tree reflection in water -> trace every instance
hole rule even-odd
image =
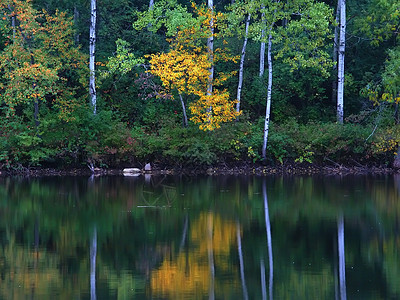
[[[267,243],[269,262],[269,299],[273,300],[273,255],[272,246],[271,229],[269,213],[268,201],[266,184],[266,180],[264,178],[263,180],[263,187],[262,185],[263,193],[264,206],[265,218],[266,229],[267,239]]]
[[[97,229],[95,225],[94,227],[93,234],[90,247],[90,290],[91,300],[96,300],[96,268],[97,248]]]
[[[343,214],[340,214],[337,221],[338,227],[338,243],[339,265],[339,279],[340,299],[342,300],[346,300],[346,288],[345,267],[345,254],[344,233],[344,221]]]

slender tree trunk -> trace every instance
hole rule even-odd
[[[399,145],[397,152],[397,154],[395,156],[393,166],[396,170],[400,170],[400,147]]]
[[[16,33],[16,29],[15,16],[12,16],[11,21],[12,21],[13,35],[13,43],[15,43]]]
[[[96,267],[97,247],[97,229],[95,225],[93,235],[90,248],[90,290],[91,300],[96,300]]]
[[[182,96],[179,92],[180,101],[182,106],[183,116],[183,123],[184,127],[187,127],[188,125],[188,121],[187,117],[185,104],[183,100]]]
[[[39,137],[38,129],[40,124],[39,117],[39,99],[36,95],[34,102],[34,116],[35,128],[37,132],[37,136]],[[30,58],[31,62],[31,66],[35,64],[35,60],[33,55],[31,51]],[[33,85],[33,89],[36,89],[37,85],[36,79],[35,82],[31,85]]]
[[[207,45],[209,56],[209,58],[211,65],[209,72],[209,78],[207,90],[207,96],[211,96],[213,92],[214,69],[214,55],[213,51],[214,47],[214,21],[213,17],[211,17],[210,22],[210,36],[207,40]],[[211,11],[212,15],[213,13],[213,0],[208,0],[208,7]],[[211,118],[211,115],[212,107],[209,107],[208,110],[209,118]]]
[[[340,299],[342,300],[346,300],[347,296],[346,295],[346,288],[345,267],[345,253],[344,232],[344,222],[343,215],[338,216],[338,243],[339,265],[339,279]]]
[[[340,0],[337,1],[336,15],[335,22],[339,25],[335,26],[334,33],[334,41],[332,57],[334,63],[333,68],[333,74],[337,73],[338,50],[339,40],[339,32],[340,12]],[[332,103],[335,103],[337,99],[337,84],[338,86],[337,76],[335,76],[332,83]]]
[[[213,85],[212,85],[214,77],[214,56],[213,52],[214,46],[214,21],[213,16],[210,20],[210,35],[208,39],[207,40],[207,46],[209,54],[209,58],[211,63],[211,66],[209,71],[210,73],[209,78],[209,82],[207,91],[207,95],[212,95]],[[213,0],[208,0],[208,7],[211,11],[212,15],[213,13]]]
[[[241,99],[241,93],[243,81],[244,65],[246,50],[248,39],[248,33],[249,25],[251,17],[251,14],[249,13],[246,20],[245,31],[245,36],[241,54],[240,66],[239,71],[239,79],[237,91],[237,98],[236,111],[238,112],[240,111]]]
[[[39,116],[39,100],[36,96],[34,103],[34,117],[35,127],[37,131],[39,126],[40,125]]]
[[[273,300],[273,256],[272,245],[271,228],[269,214],[268,200],[267,195],[266,182],[267,181],[263,180],[263,193],[264,203],[265,219],[266,225],[267,243],[269,262],[269,299]]]
[[[149,3],[149,10],[153,9],[154,5],[154,0],[150,0]]]
[[[96,0],[91,0],[91,21],[90,28],[89,51],[90,59],[89,63],[90,75],[89,92],[91,100],[91,104],[93,109],[93,114],[96,114],[96,109],[97,101],[95,83],[95,55],[96,33]]]
[[[238,221],[236,222],[237,234],[238,250],[240,269],[241,279],[243,295],[243,299],[247,300],[248,299],[248,295],[247,288],[245,280],[244,267],[243,257],[242,248],[241,238],[240,225]]]
[[[270,118],[271,97],[272,95],[272,79],[273,81],[272,73],[273,69],[272,62],[272,58],[271,53],[272,49],[272,43],[271,39],[272,39],[271,33],[270,32],[268,39],[268,49],[267,53],[268,65],[268,82],[267,97],[266,112],[264,126],[263,146],[262,151],[262,158],[265,159],[266,157],[266,153],[268,137]],[[272,27],[271,25],[271,29],[272,31]]]
[[[264,40],[265,36],[265,30],[263,27],[261,34],[261,39],[260,56],[259,73],[259,77],[261,77],[264,75],[265,65],[265,44]],[[263,26],[264,26],[266,21],[263,19],[265,18],[265,14],[263,12],[261,17],[263,21]],[[262,6],[262,10],[263,9],[266,7]]]
[[[340,35],[339,42],[338,65],[338,81],[337,104],[337,121],[339,124],[343,124],[344,108],[344,72],[345,66],[344,62],[345,56],[345,51],[346,19],[346,0],[340,0]]]

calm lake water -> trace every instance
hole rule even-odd
[[[0,178],[0,299],[347,299],[400,299],[400,176],[372,177],[347,177],[195,177],[98,177],[93,179],[78,177],[32,179]]]

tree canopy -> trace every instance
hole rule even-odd
[[[28,167],[33,164],[56,165],[64,164],[110,166],[149,161],[179,165],[249,162],[279,163],[301,161],[324,162],[326,157],[333,161],[346,161],[346,157],[363,162],[392,162],[400,137],[398,126],[399,78],[399,52],[398,39],[400,11],[398,0],[384,0],[346,1],[346,61],[344,73],[344,126],[335,129],[336,111],[332,96],[337,75],[335,38],[337,1],[305,0],[276,1],[268,0],[214,1],[214,7],[204,1],[161,0],[157,1],[104,1],[97,3],[96,48],[96,97],[97,115],[90,114],[88,57],[89,49],[90,5],[89,1],[0,0],[1,13],[0,28],[0,168]],[[271,124],[269,141],[262,156],[264,125],[269,100],[270,112],[267,118]],[[264,56],[268,56],[269,63],[263,66]],[[270,54],[264,54],[265,45]]]

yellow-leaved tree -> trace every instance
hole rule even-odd
[[[151,67],[149,71],[160,78],[167,93],[173,93],[178,94],[181,102],[185,119],[186,115],[185,104],[182,95],[191,95],[195,96],[193,101],[190,102],[189,107],[191,115],[190,120],[199,125],[199,128],[203,130],[213,130],[220,127],[221,123],[233,120],[241,113],[236,112],[234,108],[236,101],[231,100],[228,91],[220,87],[233,73],[216,72],[210,83],[210,74],[211,66],[219,62],[236,62],[237,58],[231,55],[224,49],[217,49],[211,53],[207,47],[206,40],[212,35],[215,37],[217,30],[211,31],[210,24],[216,29],[225,16],[221,13],[216,13],[211,9],[204,7],[198,7],[193,4],[195,14],[194,21],[178,27],[175,36],[169,39],[170,47],[169,52],[149,55]],[[208,87],[211,83],[214,88],[211,94],[208,91]]]

